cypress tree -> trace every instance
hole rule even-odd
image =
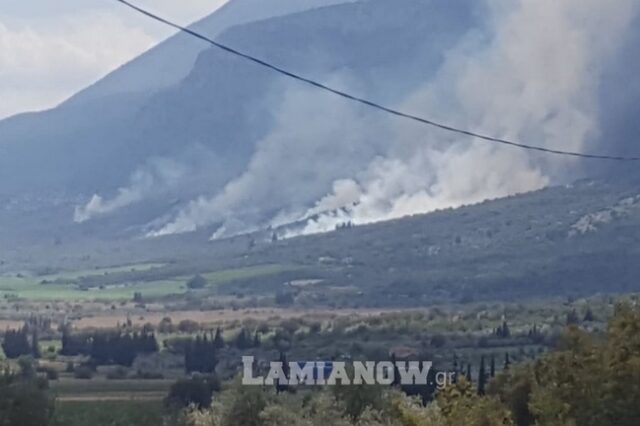
[[[458,363],[458,358],[456,354],[454,352],[453,361],[453,372],[454,372],[452,380],[454,384],[457,383],[458,369],[459,368]]]
[[[396,357],[395,353],[392,353],[391,360],[392,365],[393,363],[394,375],[394,379],[392,383],[392,386],[396,386],[400,385],[400,375],[399,370],[396,363]]]
[[[199,334],[195,339],[189,340],[185,346],[185,368],[188,373],[194,372],[213,373],[217,365],[217,352],[214,340],[210,340],[206,334],[203,338]]]
[[[593,322],[595,319],[594,315],[591,309],[592,308],[587,308],[583,320],[585,322]]]
[[[32,333],[32,340],[31,344],[32,348],[32,354],[35,359],[37,359],[41,358],[41,354],[39,345],[39,341],[37,328],[34,328],[33,332]]]
[[[502,325],[501,334],[503,338],[508,338],[511,336],[509,327],[506,321],[507,320],[504,320]]]
[[[290,370],[288,365],[286,356],[284,352],[280,352],[280,356],[279,360],[282,364],[282,368],[286,379],[289,379],[290,375]],[[288,385],[286,383],[282,384],[279,378],[276,382],[276,392],[279,393],[286,391],[288,389]]]
[[[485,393],[486,380],[485,361],[484,356],[481,356],[481,360],[480,365],[478,376],[478,394],[480,395],[484,395]]]
[[[566,320],[566,324],[569,325],[574,325],[579,323],[579,320],[578,315],[575,309],[573,309],[573,310],[568,313],[567,312]]]
[[[495,356],[493,355],[491,356],[490,369],[490,377],[493,378],[495,377]]]
[[[222,331],[220,327],[218,327],[215,334],[214,342],[214,346],[216,349],[220,349],[224,348],[224,340],[222,335]]]
[[[2,347],[7,358],[11,359],[15,359],[23,355],[28,355],[32,354],[32,348],[28,341],[26,327],[21,330],[7,330],[5,333],[4,340],[2,344]]]
[[[193,343],[194,342],[190,341],[185,345],[185,369],[187,373],[190,373],[194,371],[193,354]]]
[[[65,326],[62,331],[61,345],[61,349],[60,353],[64,355],[71,355],[70,352],[70,343],[68,327]]]

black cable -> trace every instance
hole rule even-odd
[[[347,99],[393,115],[411,120],[447,131],[492,142],[524,149],[542,152],[549,154],[569,156],[582,158],[621,161],[640,161],[640,157],[633,157],[587,154],[576,152],[553,149],[521,143],[489,136],[443,124],[417,116],[406,113],[387,107],[366,99],[358,97],[331,87],[311,79],[307,78],[225,45],[190,29],[177,24],[150,12],[125,0],[115,0],[152,19],[172,27],[213,45],[222,50],[250,61],[283,75]]]

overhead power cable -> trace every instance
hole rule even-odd
[[[357,103],[362,104],[383,112],[447,131],[503,145],[549,154],[592,159],[620,161],[640,161],[640,157],[633,157],[595,154],[583,153],[543,147],[490,136],[468,130],[462,129],[397,110],[334,88],[271,63],[218,42],[193,30],[175,23],[153,13],[126,0],[115,0],[118,2],[154,20],[174,28],[212,45],[222,50],[245,59],[280,74]]]

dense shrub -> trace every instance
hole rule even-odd
[[[165,400],[165,405],[173,407],[185,407],[193,405],[199,408],[207,407],[211,405],[213,392],[220,390],[220,384],[218,380],[215,376],[195,376],[188,379],[182,379],[174,383],[170,389],[169,394]]]

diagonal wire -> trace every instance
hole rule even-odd
[[[548,154],[576,157],[587,159],[622,161],[640,161],[640,157],[632,157],[583,153],[542,147],[490,136],[444,124],[415,115],[409,114],[345,92],[293,72],[218,42],[193,30],[175,23],[159,16],[126,0],[114,0],[154,20],[179,30],[229,53],[240,57],[280,74],[349,100],[395,116],[407,119],[447,131],[495,143],[527,150],[536,151]]]

